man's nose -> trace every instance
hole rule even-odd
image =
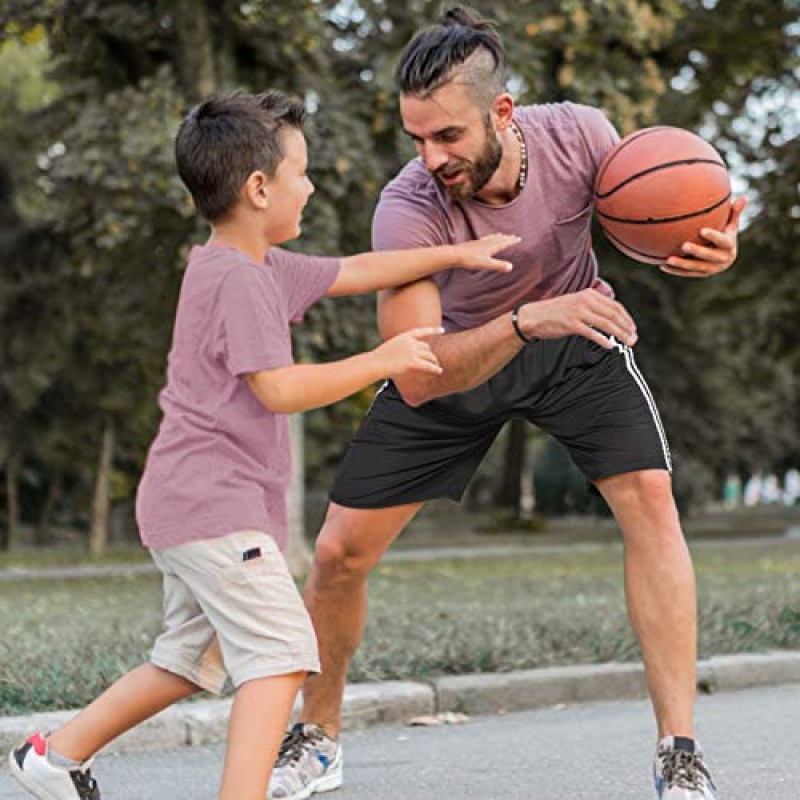
[[[424,164],[427,170],[432,173],[447,164],[449,157],[447,153],[444,149],[432,144],[426,144],[423,148],[422,156]]]

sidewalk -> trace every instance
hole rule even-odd
[[[415,717],[457,712],[469,715],[489,715],[598,701],[641,699],[647,697],[641,664],[606,664],[555,668],[506,673],[450,676],[433,679],[429,683],[397,682],[349,685],[345,691],[344,730],[350,730],[386,723],[403,723]],[[206,745],[223,741],[231,702],[229,699],[181,703],[165,711],[112,743],[104,752],[121,754]],[[758,687],[800,683],[800,652],[774,652],[766,654],[720,656],[698,663],[698,690],[704,694]],[[0,718],[0,749],[7,751],[32,732],[57,728],[75,712],[56,712]]]

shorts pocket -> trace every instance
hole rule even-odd
[[[266,553],[257,557],[243,560],[224,569],[220,576],[220,583],[224,585],[241,585],[262,578],[284,576],[288,570],[282,556],[278,553]]]

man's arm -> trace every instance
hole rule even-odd
[[[511,312],[506,312],[488,323],[465,331],[434,336],[429,343],[443,369],[440,375],[407,374],[397,378],[395,382],[404,400],[413,407],[440,396],[469,389],[482,383],[505,366],[524,346],[511,321]],[[559,338],[572,334],[582,335],[604,347],[612,347],[608,335],[630,345],[636,342],[635,324],[622,305],[591,288],[580,292],[548,300],[524,304],[519,311],[519,325],[526,338]],[[441,307],[438,289],[433,281],[423,280],[413,284],[379,293],[378,320],[380,335],[387,340],[415,326],[435,327],[441,325]]]

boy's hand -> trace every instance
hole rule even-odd
[[[443,329],[435,327],[422,327],[409,330],[390,339],[372,352],[381,359],[382,373],[385,377],[394,378],[412,371],[419,371],[437,374],[442,374],[442,369],[434,353],[425,339],[443,333]]]
[[[457,256],[456,265],[469,270],[485,270],[507,272],[511,270],[513,266],[510,262],[492,258],[494,254],[520,242],[522,238],[516,235],[498,234],[492,234],[476,240],[460,243],[454,246]]]

